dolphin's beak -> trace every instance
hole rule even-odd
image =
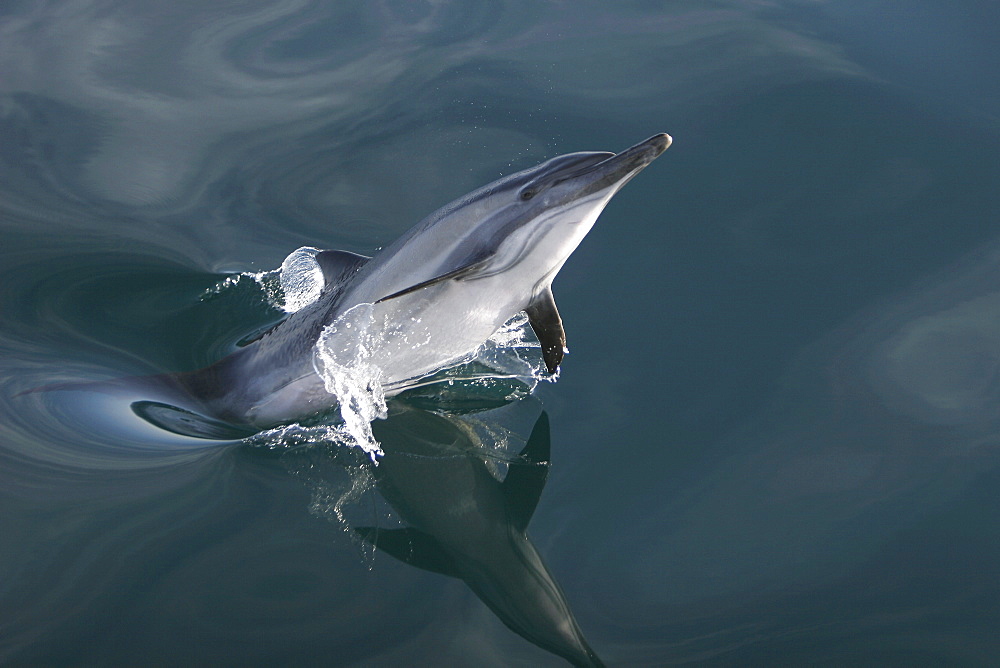
[[[604,167],[613,166],[624,171],[629,171],[637,167],[641,168],[646,166],[665,151],[672,143],[672,137],[665,133],[659,133],[609,158],[600,164]]]
[[[639,144],[640,146],[648,144],[660,147],[655,155],[657,156],[667,149],[672,143],[672,137],[665,133],[661,133],[654,136]]]
[[[616,191],[667,149],[672,144],[672,139],[667,133],[662,133],[653,136],[619,153],[612,156],[588,169],[585,173],[590,183],[580,194],[584,194],[600,190],[613,184],[617,184]]]

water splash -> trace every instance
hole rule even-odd
[[[510,319],[482,345],[474,358],[494,371],[491,377],[503,377],[521,380],[529,386],[529,392],[534,390],[540,380],[554,382],[558,379],[559,371],[554,374],[548,374],[541,353],[541,346],[530,326],[527,314],[520,311]]]
[[[280,285],[283,297],[281,307],[285,312],[290,313],[297,311],[318,299],[324,286],[324,277],[315,256],[320,250],[313,247],[300,247],[286,257],[278,271]]]
[[[324,286],[323,274],[315,257],[321,250],[306,246],[297,249],[286,257],[279,268],[260,272],[242,272],[230,275],[204,291],[200,297],[201,301],[208,301],[240,285],[247,279],[256,283],[270,307],[292,314],[318,299]]]
[[[532,393],[540,381],[555,382],[559,376],[559,372],[549,375],[540,352],[541,346],[529,324],[527,314],[519,311],[479,347],[469,359],[444,368],[428,376],[407,382],[404,388],[410,397],[415,392],[431,387],[445,402],[457,393],[474,394],[473,390],[484,391],[490,395],[500,388],[506,392],[501,398],[506,402],[519,400]]]
[[[323,379],[326,389],[337,398],[344,429],[358,447],[369,453],[373,459],[383,453],[372,432],[371,423],[374,419],[384,419],[387,414],[386,398],[383,388],[383,371],[374,361],[375,354],[386,337],[385,329],[377,325],[372,304],[359,304],[346,311],[324,329],[316,345],[314,363],[316,371]]]
[[[253,281],[262,293],[268,305],[283,311],[285,300],[280,279],[280,269],[261,272],[242,272],[229,275],[212,286],[204,290],[200,296],[200,301],[210,301],[241,285],[247,280]]]
[[[330,425],[326,424],[309,426],[298,423],[293,423],[262,431],[243,439],[243,443],[252,447],[276,451],[294,450],[301,447],[332,443],[344,445],[349,445],[337,425]]]

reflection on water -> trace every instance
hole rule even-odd
[[[354,531],[382,550],[413,566],[462,579],[508,627],[532,642],[581,666],[602,665],[583,637],[563,593],[525,532],[545,483],[550,450],[549,422],[542,411],[518,456],[508,461],[505,474],[500,480],[492,466],[497,444],[482,441],[471,427],[459,419],[404,407],[376,427],[385,455],[373,472],[380,492],[409,525],[405,528],[354,527]]]
[[[384,453],[374,464],[354,450],[331,441],[289,440],[280,458],[295,476],[305,481],[312,491],[311,512],[329,519],[368,544],[411,566],[463,580],[506,626],[536,645],[581,666],[603,665],[585,640],[562,591],[525,532],[546,481],[550,459],[549,420],[535,402],[528,400],[489,409],[462,401],[460,413],[442,413],[440,408],[456,403],[439,403],[435,413],[401,398],[390,402],[389,417],[372,425]],[[380,560],[369,554],[374,573],[380,571]]]

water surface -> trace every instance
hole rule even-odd
[[[1000,446],[1000,72],[994,55],[1000,16],[989,3],[788,2],[376,3],[244,2],[239,3],[9,2],[0,10],[0,578],[0,660],[14,664],[566,665],[553,648],[509,629],[468,578],[450,577],[373,546],[365,527],[397,529],[415,521],[447,541],[436,506],[415,504],[408,483],[472,480],[490,491],[476,513],[486,526],[528,536],[592,649],[609,665],[784,663],[987,664],[1000,652]],[[663,130],[676,139],[670,150],[618,195],[553,284],[571,347],[559,380],[504,408],[480,396],[469,403],[437,397],[418,397],[376,428],[409,466],[392,481],[353,450],[323,443],[273,449],[252,443],[184,438],[147,424],[114,395],[79,391],[20,393],[43,385],[199,369],[282,316],[256,282],[226,277],[272,270],[301,245],[373,254],[437,207],[499,176],[575,150],[620,150]]]

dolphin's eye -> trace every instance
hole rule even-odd
[[[527,188],[522,190],[520,194],[520,200],[525,201],[530,200],[535,195],[537,191],[535,189]]]

